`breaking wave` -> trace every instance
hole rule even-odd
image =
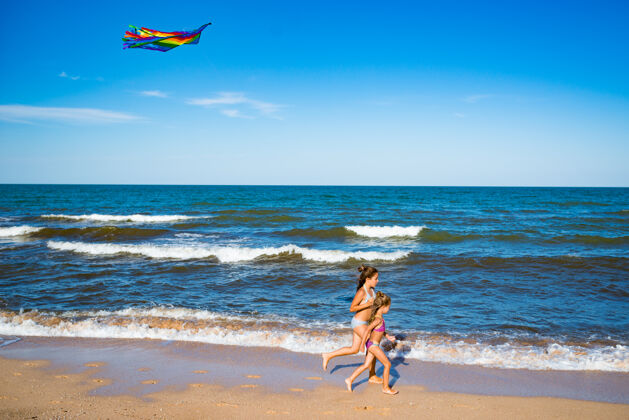
[[[202,247],[159,245],[100,244],[80,242],[70,242],[48,241],[47,245],[51,249],[96,255],[112,255],[124,253],[144,256],[159,259],[177,259],[182,260],[195,259],[214,258],[222,263],[229,263],[243,261],[250,261],[263,256],[299,255],[306,260],[328,263],[340,263],[351,259],[377,261],[394,261],[408,256],[410,252],[402,251],[385,252],[367,251],[356,251],[352,252],[336,250],[320,250],[301,247],[291,244],[280,247],[265,247],[259,248],[220,246],[212,247]]]
[[[395,226],[345,226],[343,227],[335,227],[326,229],[308,228],[297,228],[275,232],[278,234],[286,236],[309,237],[327,239],[341,239],[358,236],[374,238],[405,238],[418,236],[426,226],[411,226],[407,227]]]
[[[426,226],[412,226],[404,227],[395,225],[393,226],[345,226],[345,229],[355,233],[360,236],[375,238],[400,237],[416,237]]]
[[[17,226],[0,228],[0,237],[24,236],[38,231],[43,228],[38,227],[34,227],[26,225],[22,226]]]
[[[161,223],[210,217],[212,216],[205,216],[199,217],[195,216],[175,215],[144,215],[140,214],[124,215],[91,214],[77,215],[50,214],[40,216],[43,218],[72,220],[83,220],[103,222],[125,222],[148,223]]]
[[[348,344],[350,330],[347,326],[336,323],[306,321],[291,317],[231,315],[207,311],[182,308],[153,307],[149,308],[131,308],[115,311],[70,311],[61,313],[0,311],[0,334],[13,336],[76,337],[144,339],[151,339],[202,342],[216,344],[281,348],[298,352],[319,353],[332,350]],[[499,345],[480,341],[470,337],[458,338],[449,335],[415,332],[401,338],[395,343],[384,341],[383,346],[391,357],[402,357],[434,362],[504,368],[543,370],[588,370],[629,372],[629,349],[624,345],[613,343],[598,345],[594,343],[563,343],[546,339],[531,343],[526,340],[503,337]]]

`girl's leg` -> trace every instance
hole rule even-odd
[[[368,350],[384,365],[383,382],[383,391],[384,393],[393,395],[399,392],[390,388],[389,383],[389,376],[391,365],[391,363],[382,349],[377,346],[373,346]]]
[[[379,384],[383,383],[383,379],[381,377],[377,377],[376,375],[375,368],[376,361],[375,357],[374,357],[370,367],[369,376],[369,381],[367,382],[374,384]]]
[[[370,352],[368,352],[365,358],[365,362],[355,370],[349,378],[345,379],[345,382],[347,386],[348,391],[352,392],[352,384],[355,379],[364,371],[369,368],[370,364],[375,360],[374,355]]]
[[[353,342],[351,347],[344,347],[335,351],[328,353],[323,353],[322,356],[323,361],[322,362],[323,370],[327,369],[328,362],[332,359],[336,357],[347,355],[355,354],[359,352],[359,348],[362,338],[362,336],[366,329],[368,325],[360,325],[353,329]]]

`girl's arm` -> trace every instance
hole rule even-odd
[[[363,335],[360,348],[364,348],[364,346],[373,329],[377,327],[382,321],[382,320],[377,318],[369,324]]]
[[[355,296],[350,306],[350,311],[353,312],[357,312],[368,308],[372,306],[373,302],[373,298],[369,299],[368,301],[363,304],[359,304],[363,299],[365,295],[365,291],[362,287],[355,295]]]
[[[383,334],[388,340],[392,342],[396,341],[396,337],[389,334],[388,335],[388,330],[385,330]]]

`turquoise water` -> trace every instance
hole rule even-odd
[[[629,189],[581,188],[331,187],[189,186],[76,186],[0,185],[0,334],[123,337],[140,337],[282,347],[297,351],[317,352],[343,345],[349,340],[349,304],[355,291],[356,267],[364,262],[380,269],[379,289],[390,295],[393,303],[386,325],[401,338],[392,351],[406,357],[445,362],[539,369],[581,369],[629,371]]]

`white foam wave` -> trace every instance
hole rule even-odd
[[[31,233],[36,232],[42,229],[41,227],[34,227],[26,225],[18,226],[0,228],[0,237],[5,237],[20,236],[27,235]]]
[[[215,344],[250,346],[277,347],[298,352],[318,353],[327,346],[340,346],[342,341],[331,341],[323,336],[312,336],[306,328],[269,329],[264,327],[264,323],[283,324],[274,319],[256,319],[251,317],[227,316],[207,311],[197,311],[180,308],[175,309],[157,308],[153,310],[139,310],[134,308],[115,312],[101,311],[91,313],[67,312],[56,317],[54,322],[48,324],[46,314],[39,314],[35,311],[27,313],[25,317],[21,314],[8,315],[0,314],[0,334],[23,336],[105,338],[151,339],[200,342]],[[178,315],[177,320],[193,322],[197,320],[206,321],[203,328],[185,328],[185,322],[169,323],[167,319],[153,320],[144,318],[152,313]],[[121,323],[117,316],[126,316]],[[209,326],[207,321],[217,321]],[[225,321],[231,321],[236,324],[226,324]],[[167,328],[174,324],[176,328]]]
[[[349,327],[336,324],[311,322],[284,317],[257,318],[252,316],[228,315],[202,310],[157,307],[148,309],[130,308],[118,311],[79,312],[72,311],[57,315],[36,312],[18,313],[0,312],[0,334],[12,336],[78,337],[107,338],[152,339],[201,342],[216,344],[281,348],[298,352],[319,353],[332,350],[349,344],[351,340]],[[508,343],[499,345],[466,342],[428,336],[398,343],[388,352],[390,357],[402,356],[408,358],[434,362],[504,368],[539,370],[588,370],[629,372],[629,348],[621,345],[590,348],[553,343],[543,346],[534,346]]]
[[[400,350],[393,350],[391,356],[401,354],[405,357],[433,362],[514,369],[545,370],[591,370],[629,372],[629,348],[621,345],[589,348],[552,343],[545,346],[528,346],[508,343],[499,345],[490,345],[482,343],[467,343],[463,341],[452,342],[448,340],[442,341],[419,339],[414,342],[399,346]]]
[[[187,233],[183,232],[185,233],[179,233],[175,234],[175,237],[180,238],[189,239],[206,238],[211,237],[215,237],[218,235],[206,235],[191,233]]]
[[[183,220],[198,219],[199,217],[180,215],[142,215],[140,214],[124,215],[90,214],[78,215],[50,214],[42,215],[43,218],[49,218],[75,220],[86,220],[102,222],[125,222],[148,223],[156,223],[171,222]],[[212,217],[210,216],[202,216],[205,217]]]
[[[404,227],[395,225],[393,226],[362,226],[356,225],[354,226],[345,226],[346,229],[355,233],[361,236],[376,238],[399,237],[416,237],[426,226],[412,226]]]
[[[223,322],[228,321],[236,323],[257,324],[263,323],[288,324],[302,328],[306,328],[319,327],[323,329],[340,329],[344,327],[344,324],[329,322],[314,321],[310,320],[306,321],[297,318],[285,316],[267,315],[263,317],[221,313],[200,309],[195,309],[180,307],[173,307],[156,306],[145,308],[131,307],[114,311],[101,310],[97,311],[66,311],[60,316],[73,318],[80,317],[110,317],[114,316],[119,317],[136,318],[149,317],[185,321],[218,321]],[[41,312],[41,314],[51,316],[55,315],[49,313]]]
[[[301,247],[291,244],[280,247],[267,247],[259,248],[220,246],[214,247],[204,247],[156,245],[99,244],[80,242],[64,242],[50,241],[46,244],[52,249],[97,255],[112,255],[122,253],[141,255],[158,259],[177,259],[184,260],[214,257],[223,263],[228,263],[252,260],[262,256],[275,256],[283,254],[298,254],[307,260],[329,263],[339,263],[352,259],[376,261],[392,261],[406,257],[410,253],[406,251],[383,252],[369,251],[361,251],[349,252],[338,250],[320,250]]]

